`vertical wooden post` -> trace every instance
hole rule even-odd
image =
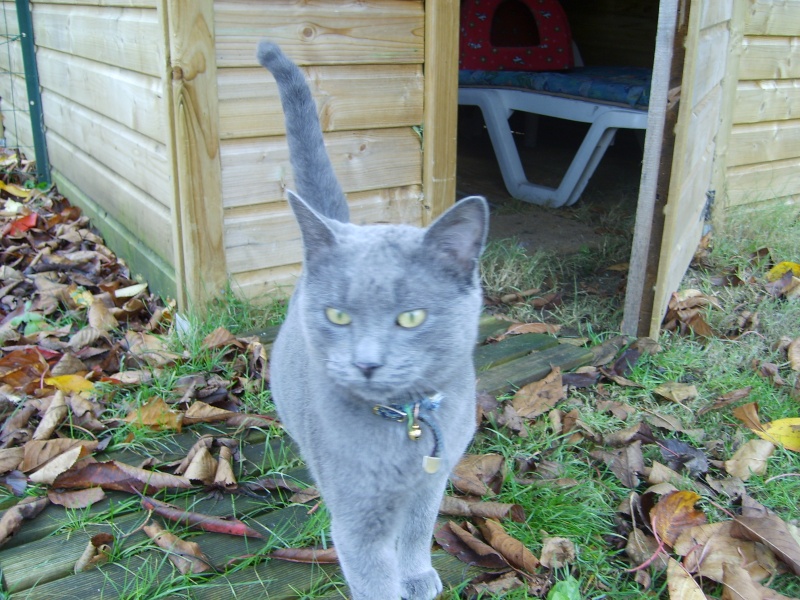
[[[458,99],[458,48],[460,4],[459,0],[428,0],[425,4],[424,71],[423,184],[424,204],[422,225],[426,225],[455,202],[456,146]]]
[[[202,312],[208,301],[219,294],[226,284],[227,274],[223,234],[223,212],[219,148],[218,107],[213,0],[166,0],[162,6],[171,75],[169,88],[171,111],[170,117],[174,180],[176,185],[173,220],[176,228],[176,274],[180,305]]]

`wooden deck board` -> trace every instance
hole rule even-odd
[[[264,558],[199,579],[196,584],[178,576],[162,551],[153,549],[141,530],[123,541],[113,563],[92,571],[74,574],[73,566],[93,534],[105,530],[119,535],[135,530],[147,516],[136,497],[113,491],[101,502],[70,517],[64,509],[52,504],[34,519],[25,522],[19,533],[0,549],[0,565],[4,588],[13,600],[41,600],[73,597],[88,600],[148,595],[168,589],[172,592],[162,597],[183,597],[190,585],[192,598],[211,600],[235,597],[243,600],[296,598],[315,590],[331,588],[326,597],[342,597],[337,588],[341,581],[338,569],[332,565],[309,565]],[[193,531],[174,525],[177,532],[198,543],[214,565],[222,569],[230,560],[260,553],[272,547],[285,547],[302,529],[309,518],[307,505],[287,505],[286,493],[259,491],[256,496],[240,495],[213,496],[196,489],[169,502],[201,514],[237,517],[265,535],[265,540]],[[505,330],[510,323],[488,316],[480,321],[479,344],[475,356],[479,391],[499,395],[545,376],[554,365],[568,370],[592,361],[591,350],[560,343],[553,336],[526,334],[491,343],[485,341]],[[295,447],[290,441],[272,437],[268,430],[252,430],[245,434],[229,432],[211,426],[186,427],[183,432],[160,441],[149,450],[137,447],[98,456],[99,460],[115,459],[135,464],[150,455],[157,456],[160,466],[181,458],[203,433],[241,438],[239,468],[248,480],[278,474],[305,487],[312,480],[302,465]],[[434,553],[434,562],[446,586],[456,586],[473,576],[477,571],[443,552]],[[258,332],[268,344],[274,339],[276,328]]]

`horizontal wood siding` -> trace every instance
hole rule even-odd
[[[278,43],[304,70],[316,101],[325,140],[335,170],[350,203],[354,223],[397,222],[419,225],[423,222],[422,181],[422,140],[414,127],[423,124],[424,85],[423,62],[424,7],[422,0],[330,0],[254,2],[215,0],[215,28],[220,130],[220,152],[227,268],[235,287],[251,297],[294,282],[302,256],[299,230],[285,201],[286,191],[295,185],[286,143],[282,109],[273,76],[259,66],[254,56],[258,41],[265,37]]]
[[[777,2],[766,0],[748,0],[749,5],[746,13],[740,70],[732,119],[733,123],[729,142],[726,181],[726,200],[728,206],[740,206],[776,200],[800,202],[800,111],[800,0],[784,0]]]
[[[32,11],[48,149],[57,182],[71,190],[75,197],[70,199],[89,213],[102,233],[109,236],[111,246],[135,268],[139,268],[157,292],[174,296],[176,292],[173,211],[174,202],[168,132],[170,127],[166,89],[168,69],[160,11],[155,0],[82,0],[78,2],[54,1],[34,1]]]

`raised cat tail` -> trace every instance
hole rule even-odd
[[[258,46],[257,57],[260,64],[271,72],[277,81],[284,113],[290,156],[298,194],[309,206],[322,215],[343,222],[349,222],[349,211],[346,199],[333,170],[330,159],[326,151],[315,103],[302,72],[273,42],[261,41]]]

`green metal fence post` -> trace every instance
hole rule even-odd
[[[38,181],[50,183],[50,167],[46,144],[38,71],[35,54],[32,18],[29,0],[16,0],[16,5],[21,39],[20,39],[30,111],[37,175]]]

